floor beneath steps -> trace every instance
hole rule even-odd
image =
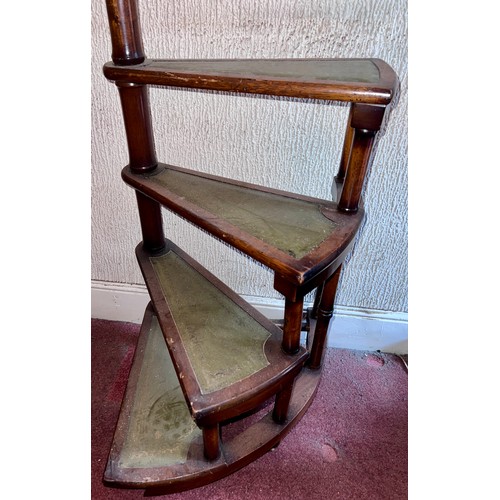
[[[157,498],[192,500],[288,500],[317,499],[398,500],[407,498],[408,464],[407,446],[408,400],[407,371],[404,363],[398,356],[340,349],[329,349],[326,354],[322,380],[316,398],[304,417],[277,448],[234,474],[201,488]],[[92,319],[92,500],[143,498],[143,490],[121,490],[104,487],[101,481],[139,331],[139,325]]]

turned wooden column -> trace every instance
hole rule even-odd
[[[125,128],[129,157],[129,165],[131,170],[136,173],[144,173],[153,171],[158,165],[155,150],[150,110],[150,106],[147,86],[117,81]],[[137,6],[135,0],[108,0],[107,9],[110,28],[112,47],[112,59],[115,64],[123,66],[131,66],[139,64],[145,60]],[[136,191],[136,195],[144,245],[149,251],[154,252],[161,250],[165,244],[161,211],[161,205],[157,202]]]
[[[219,425],[218,424],[208,427],[204,427],[202,430],[203,435],[204,451],[205,456],[209,461],[215,460],[219,457],[220,453],[220,445],[219,447],[220,436]]]
[[[310,316],[312,319],[316,319],[324,287],[324,282],[317,287],[315,294],[315,298],[314,301],[313,306],[310,312]]]
[[[312,369],[317,369],[321,367],[325,349],[329,324],[330,320],[333,315],[333,307],[339,279],[342,266],[339,266],[335,272],[331,275],[325,283],[316,314],[316,323],[314,331],[314,335],[309,358],[306,364]]]
[[[293,390],[294,383],[292,382],[284,387],[282,390],[277,393],[275,401],[275,405],[273,411],[273,419],[276,423],[283,424],[286,422],[288,413],[289,405],[291,397]]]
[[[129,155],[129,165],[132,171],[138,173],[144,173],[152,171],[156,168],[158,163],[156,157],[152,128],[147,87],[141,85],[116,83],[120,94],[126,133]],[[164,247],[165,242],[160,204],[141,193],[136,191],[139,214],[144,245],[150,251],[155,252]]]
[[[130,168],[136,173],[145,173],[154,170],[157,166],[158,162],[156,157],[150,110],[148,91],[147,86],[128,83],[123,83],[117,82],[121,103],[126,133]]]
[[[284,321],[282,346],[284,351],[289,354],[293,354],[297,353],[300,347],[300,337],[302,326],[303,304],[303,298],[299,297],[295,302],[286,298],[285,303]]]
[[[135,0],[107,0],[106,4],[110,29],[112,48],[112,58],[114,63],[118,65],[130,65],[142,63],[145,59],[143,48],[138,9]]]
[[[136,197],[144,245],[147,250],[154,253],[159,251],[165,247],[165,240],[161,210],[161,205],[138,191],[136,191]]]
[[[336,180],[345,176],[338,206],[339,210],[345,212],[357,212],[360,203],[361,193],[367,169],[370,163],[375,135],[380,128],[385,111],[386,106],[354,103],[351,108],[341,164]]]
[[[349,113],[344,140],[343,148],[338,172],[334,179],[338,183],[343,183],[347,169],[351,153],[354,136],[354,130],[352,126],[353,107],[351,104],[350,108]]]

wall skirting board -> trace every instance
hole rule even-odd
[[[385,352],[400,354],[408,354],[408,322],[407,313],[354,308],[342,306],[336,306],[331,324],[328,339],[328,347],[374,351],[379,350]],[[141,323],[145,308],[149,301],[149,297],[146,287],[142,285],[137,285],[92,281],[91,290],[91,317],[108,320]],[[283,315],[284,302],[274,299],[249,296],[242,296],[245,300],[270,319],[280,319]]]

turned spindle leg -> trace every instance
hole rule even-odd
[[[285,352],[292,355],[298,352],[300,347],[300,336],[302,328],[303,298],[301,297],[294,301],[286,299],[285,304],[285,309],[282,347]],[[288,409],[293,388],[293,381],[277,393],[275,403],[273,414],[274,421],[278,423],[285,423],[287,417]]]
[[[333,307],[342,265],[341,265],[325,283],[323,291],[317,312],[317,316],[314,334],[314,338],[309,358],[307,363],[310,369],[317,369],[321,367],[323,357],[326,344],[329,323],[333,313]]]
[[[316,320],[318,312],[324,287],[324,283],[323,283],[317,287],[315,297],[314,303],[312,309],[310,313],[310,317]]]
[[[338,205],[338,209],[343,212],[357,212],[361,199],[361,194],[367,170],[372,157],[372,150],[375,137],[381,125],[385,111],[385,106],[356,103],[352,105],[346,138],[344,152],[337,180],[339,181],[345,176]]]

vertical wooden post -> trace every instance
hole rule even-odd
[[[142,63],[145,59],[143,48],[139,17],[137,6],[135,0],[106,0],[107,10],[111,36],[112,48],[112,58],[114,63],[118,65],[130,65]]]
[[[203,435],[204,451],[205,456],[209,461],[215,460],[219,457],[220,453],[219,440],[220,439],[219,426],[217,423],[216,425],[208,427],[204,427],[202,430]]]
[[[292,355],[298,352],[300,348],[300,335],[302,327],[303,301],[303,296],[297,297],[295,292],[295,300],[285,298],[285,307],[283,333],[282,348],[288,354]],[[293,381],[277,392],[273,414],[273,418],[275,422],[282,424],[286,422],[290,399],[292,394],[294,382]]]
[[[357,212],[361,196],[361,193],[367,169],[370,162],[374,139],[377,131],[379,130],[382,122],[386,106],[355,103],[352,106],[352,112],[350,118],[350,124],[353,130],[352,145],[345,174],[345,179],[343,184],[341,196],[338,205],[338,210],[346,212]]]
[[[293,354],[297,353],[300,347],[300,335],[302,327],[303,299],[302,296],[295,301],[292,301],[286,298],[285,303],[284,321],[282,346],[284,351],[289,354]]]
[[[344,181],[351,153],[354,136],[354,130],[352,127],[353,106],[351,104],[344,138],[344,142],[340,164],[338,172],[334,179],[337,183],[341,183]]]
[[[312,309],[310,315],[311,318],[316,319],[317,317],[319,307],[321,300],[322,295],[324,288],[324,282],[318,286],[316,290],[315,297]]]
[[[130,167],[135,173],[144,173],[155,169],[158,163],[156,157],[152,127],[147,86],[142,85],[118,83],[117,84],[121,101],[129,153]]]
[[[130,159],[130,167],[137,172],[143,172],[152,170],[157,166],[151,122],[150,109],[147,88],[143,85],[117,82],[123,113]],[[111,37],[113,62],[118,65],[127,66],[139,64],[145,60],[143,49],[138,10],[135,0],[106,0]]]
[[[354,136],[354,130],[351,125],[352,120],[353,108],[350,104],[349,114],[344,139],[342,154],[339,167],[337,174],[334,178],[334,186],[332,186],[332,195],[333,201],[338,202],[341,196],[341,193],[351,153]]]
[[[292,382],[283,388],[276,396],[275,405],[273,411],[273,419],[276,423],[283,424],[286,422],[288,411],[290,401],[293,389],[294,383]]]
[[[157,202],[146,196],[138,191],[136,191],[136,196],[144,246],[150,252],[157,252],[164,248],[165,244],[165,239],[162,220],[161,207]]]
[[[129,153],[129,167],[136,173],[144,173],[154,170],[158,163],[156,157],[150,111],[148,91],[146,86],[129,83],[117,82],[122,109]],[[145,60],[138,10],[135,0],[106,0],[112,47],[112,59],[115,64],[124,66],[139,64]],[[165,243],[160,204],[137,191],[136,195],[144,245],[149,251],[157,251],[164,247]]]
[[[317,313],[317,318],[314,333],[314,337],[307,365],[312,369],[317,369],[321,367],[327,338],[328,328],[333,312],[333,307],[342,265],[340,265],[330,278],[326,281]]]

